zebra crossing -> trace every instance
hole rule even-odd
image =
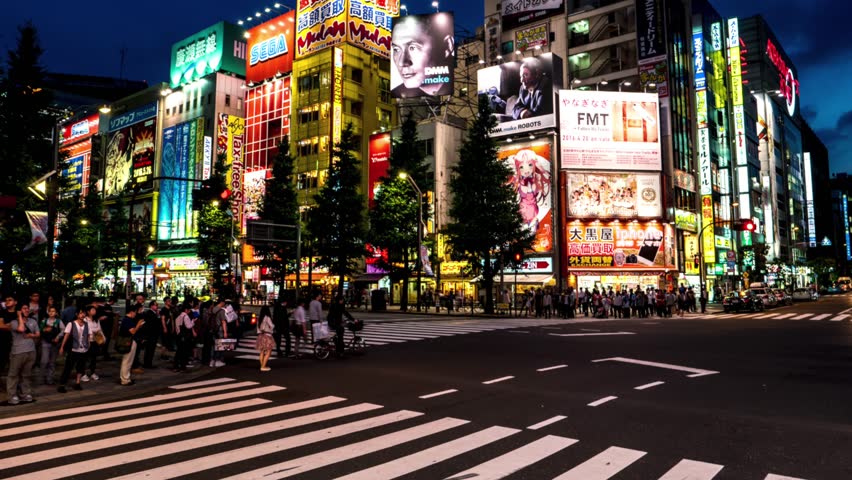
[[[232,480],[302,478],[353,480],[378,480],[400,478],[498,480],[535,469],[535,478],[562,480],[606,480],[618,475],[630,475],[630,469],[640,464],[660,480],[712,480],[726,466],[687,458],[673,460],[666,453],[633,449],[594,440],[588,442],[521,426],[480,425],[465,419],[432,415],[334,396],[288,398],[286,387],[224,378],[172,386],[169,393],[0,419],[0,439],[5,447],[0,463],[0,477],[10,479],[110,478],[127,479],[167,479],[191,475]],[[771,473],[761,474],[763,480],[804,480]],[[570,456],[572,447],[589,444],[580,456]]]
[[[365,323],[364,329],[357,334],[366,341],[367,346],[379,346],[477,333],[528,327],[535,327],[581,323],[588,321],[583,319],[570,319],[552,318],[548,319],[521,318],[517,319],[469,319],[417,321],[399,321],[379,323]],[[258,360],[259,356],[256,347],[256,333],[251,333],[240,339],[235,350],[237,354],[236,358],[248,360]],[[301,347],[299,353],[308,354],[313,353],[313,346],[309,344]],[[346,330],[344,338],[347,343],[352,337],[352,332]],[[269,359],[278,359],[278,355],[274,352]]]
[[[840,322],[852,321],[852,314],[840,313],[805,313],[801,312],[789,313],[782,312],[768,313],[764,312],[744,314],[736,313],[716,314],[711,317],[717,319],[722,319],[735,318],[764,320],[768,319],[775,320],[790,320],[794,321],[803,320],[815,321]]]

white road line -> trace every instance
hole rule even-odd
[[[616,399],[619,397],[615,396],[608,396],[603,398],[602,398],[588,404],[587,406],[594,407],[596,407]]]
[[[232,450],[228,450],[206,457],[193,459],[173,465],[167,465],[142,472],[126,475],[118,478],[123,480],[130,479],[168,479],[184,476],[252,458],[268,455],[320,442],[414,418],[424,414],[418,412],[403,410],[348,423],[325,428],[278,439],[257,445]],[[239,478],[245,478],[240,473]]]
[[[693,374],[687,376],[691,378],[721,373],[720,372],[700,369],[663,363],[646,361],[642,360],[623,357],[612,357],[603,359],[593,360],[592,363],[604,362],[609,361],[614,361],[654,367],[681,371],[690,372]]]
[[[422,333],[392,332],[380,332],[366,331],[358,336],[369,337],[396,338],[403,339],[412,339],[435,338],[439,338],[438,335]]]
[[[612,332],[592,333],[570,334],[553,334],[555,333],[548,334],[553,336],[568,337],[574,337],[597,336],[606,336],[629,335],[635,335],[635,332],[628,332],[623,331],[619,332]]]
[[[834,322],[837,321],[841,321],[850,316],[846,314],[840,314],[835,317],[830,319],[830,321]]]
[[[718,474],[725,466],[720,465],[683,459],[663,476],[658,480],[710,480]]]
[[[557,365],[549,367],[542,368],[535,370],[538,372],[542,372],[565,368],[568,366],[566,364],[559,364],[561,365]]]
[[[819,314],[821,315],[817,315],[810,319],[810,320],[815,321],[823,320],[824,319],[832,315],[830,314]]]
[[[481,382],[483,383],[481,384],[488,385],[489,385],[509,380],[516,378],[513,376],[503,376],[505,377],[496,378],[491,380]]]
[[[812,313],[806,313],[792,318],[791,320],[801,320],[806,318],[812,315],[815,315]]]
[[[350,460],[451,429],[469,423],[468,421],[452,418],[441,419],[360,442],[313,454],[247,472],[237,474],[227,480],[249,480],[253,479],[276,480],[290,477],[337,463]],[[266,452],[256,453],[257,447],[245,447],[245,451],[249,458],[266,454]],[[207,458],[215,462],[218,453]]]
[[[267,386],[254,389],[244,390],[221,395],[209,396],[175,402],[167,402],[155,405],[122,410],[118,410],[73,417],[39,423],[33,423],[11,428],[3,429],[0,437],[4,437],[24,433],[31,433],[47,429],[77,425],[88,422],[102,422],[128,416],[172,409],[195,406],[207,403],[216,402],[284,390],[284,387],[276,386]],[[85,411],[90,412],[100,412],[99,405],[93,405]]]
[[[441,391],[430,394],[424,395],[417,398],[421,399],[428,399],[448,394],[455,393],[459,390],[453,389],[449,389],[447,390]]]
[[[724,318],[730,318],[736,315],[732,314],[722,314],[720,315],[714,315],[713,318],[721,319]]]
[[[656,386],[662,385],[666,382],[662,381],[656,381],[654,382],[635,387],[634,389],[637,390],[644,390],[655,387]]]
[[[775,315],[779,315],[776,313],[770,313],[768,314],[761,315],[753,318],[757,319],[767,319],[777,316]]]
[[[0,425],[4,425],[60,416],[71,415],[81,413],[88,413],[102,410],[164,401],[191,396],[257,385],[257,382],[248,381],[244,382],[232,383],[217,386],[198,389],[188,389],[183,391],[122,401],[100,404],[91,404],[80,407],[49,411],[40,413],[0,419]],[[0,437],[10,434],[4,429],[0,431]],[[273,390],[279,390],[283,388],[274,386]]]
[[[661,323],[659,322],[642,322],[642,324],[647,325],[658,325]]]
[[[257,409],[242,413],[119,436],[75,444],[73,448],[66,446],[0,459],[0,469],[35,463],[48,458],[55,458],[97,451],[103,449],[182,434],[214,427],[219,427],[287,413],[345,400],[337,397],[325,397],[319,399],[274,407],[266,409]],[[146,459],[181,451],[178,446],[185,446],[184,450],[238,440],[252,436],[328,420],[381,408],[381,406],[363,403],[356,405],[288,419],[274,423],[270,423],[208,435],[170,444],[163,443],[157,446],[133,451],[146,452]],[[128,462],[126,453],[107,456],[33,473],[22,475],[21,480],[25,478],[56,478],[72,476]],[[171,452],[168,448],[170,445],[177,449]]]
[[[766,476],[764,480],[805,480],[800,478],[795,477],[783,476],[774,474],[770,474]]]
[[[252,408],[272,401],[258,398],[254,398],[237,402],[222,402],[210,407],[184,409],[171,413],[152,416],[145,416],[135,419],[104,424],[98,424],[94,426],[72,430],[64,430],[56,433],[33,436],[14,441],[8,441],[3,443],[4,450],[27,447],[72,439],[77,439],[90,435],[103,434],[109,432],[166,422],[178,422],[184,419],[189,419],[193,417],[247,408]]]
[[[599,329],[595,329],[581,328],[580,331],[587,332],[601,332],[601,330]]]
[[[510,333],[518,333],[527,334],[531,333],[530,331],[518,330],[504,330],[505,332]]]
[[[478,480],[498,480],[506,477],[546,458],[576,443],[579,440],[557,436],[549,435],[505,454],[447,478],[446,480],[461,480],[474,478]]]
[[[617,447],[611,447],[561,475],[553,480],[605,480],[610,478],[642,457],[647,453],[645,452]]]
[[[796,315],[796,313],[789,313],[781,315],[777,317],[775,318],[777,319],[786,319],[790,317],[792,317]]]
[[[526,428],[532,430],[537,430],[555,423],[568,417],[562,415],[558,415],[553,417],[535,424]]]
[[[494,426],[475,433],[418,452],[398,459],[338,478],[338,480],[374,480],[378,479],[389,480],[405,475],[492,443],[512,435],[520,431],[512,428]]]
[[[208,380],[190,383],[182,384],[171,386],[168,388],[179,390],[204,386],[206,386],[234,381],[234,379],[230,378],[222,377],[224,378],[219,378]]]

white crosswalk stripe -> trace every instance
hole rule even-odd
[[[500,480],[532,468],[551,468],[557,480],[606,480],[622,474],[635,477],[631,470],[639,462],[657,472],[658,480],[712,480],[725,466],[682,458],[673,465],[666,452],[648,452],[596,443],[581,459],[565,464],[569,448],[582,440],[521,428],[481,425],[460,418],[436,417],[412,410],[393,410],[371,403],[356,403],[341,397],[327,396],[287,403],[287,388],[221,378],[170,386],[170,393],[139,398],[129,402],[110,402],[52,411],[50,417],[19,416],[5,423],[4,457],[0,458],[0,477],[21,480],[94,476],[124,479],[168,479],[192,475],[235,480],[301,478],[309,472],[333,466],[335,472],[313,477],[358,480],[409,478],[460,480]],[[552,430],[570,419],[558,415],[533,426]],[[802,480],[769,473],[763,480]]]
[[[807,313],[803,314],[793,317],[792,320],[801,320],[809,317],[813,315],[815,315],[811,313]]]
[[[841,321],[850,316],[846,314],[841,314],[834,317],[829,320],[833,322],[837,321]]]
[[[826,313],[819,314],[817,313],[799,313],[801,312],[785,313],[775,312],[771,313],[729,314],[713,315],[712,319],[745,319],[768,320],[802,320],[806,319],[814,321],[829,321],[833,322],[852,321],[852,314],[838,313],[840,314]]]

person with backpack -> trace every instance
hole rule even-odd
[[[190,316],[192,309],[191,303],[185,303],[180,307],[180,312],[174,322],[175,326],[174,335],[175,333],[176,351],[174,362],[174,372],[185,372],[195,339],[194,322]]]

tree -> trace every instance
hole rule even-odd
[[[508,183],[511,173],[510,168],[497,158],[497,143],[488,133],[497,125],[486,98],[480,95],[477,113],[468,130],[468,135],[459,151],[459,163],[452,168],[453,174],[450,180],[450,189],[453,195],[449,213],[453,220],[445,227],[449,245],[457,258],[468,262],[472,272],[480,274],[485,292],[485,313],[493,313],[493,277],[499,270],[496,260],[506,252],[529,247],[533,234],[524,228],[515,193]]]
[[[205,260],[213,276],[213,286],[218,292],[223,289],[225,276],[231,272],[233,267],[230,263],[230,256],[233,246],[232,234],[234,230],[229,191],[226,185],[224,162],[224,155],[220,155],[217,161],[212,174],[194,194],[193,208],[199,209],[198,230],[199,234],[197,251],[200,258]],[[230,265],[223,270],[222,265]]]
[[[282,225],[295,225],[300,222],[299,209],[294,178],[294,162],[289,150],[289,138],[285,137],[278,146],[278,153],[272,162],[272,178],[266,179],[266,187],[263,200],[259,211],[259,215],[262,221]],[[263,258],[262,264],[270,268],[280,279],[280,290],[285,288],[287,271],[299,268],[299,260],[297,256],[297,247],[295,243],[282,242],[271,245],[258,245],[254,250]],[[285,239],[296,242],[296,231],[293,229],[284,232],[293,232]]]
[[[77,196],[65,216],[65,220],[61,224],[56,260],[57,269],[68,290],[73,290],[76,277],[81,277],[80,286],[89,287],[93,285],[98,273],[98,266],[102,253],[102,240],[104,232],[103,206],[100,193],[93,183],[82,200]]]
[[[433,189],[434,176],[425,160],[425,153],[418,139],[417,125],[410,114],[401,126],[401,136],[393,141],[387,176],[381,178],[382,186],[374,197],[375,203],[369,214],[370,224],[368,239],[372,245],[387,250],[387,261],[381,260],[379,266],[388,271],[393,282],[403,280],[401,307],[403,311],[407,309],[408,299],[408,284],[411,273],[408,262],[409,258],[417,259],[416,247],[417,243],[418,208],[416,192],[407,180],[399,178],[399,174],[403,172],[411,178],[423,193]],[[429,206],[426,198],[420,198],[423,203],[424,221],[428,220]]]
[[[358,161],[354,154],[359,148],[359,143],[354,133],[352,124],[348,123],[343,131],[340,142],[334,148],[326,182],[315,196],[316,207],[309,218],[308,228],[316,240],[315,250],[320,258],[317,263],[328,267],[331,274],[339,277],[338,296],[343,294],[344,276],[350,276],[357,271],[357,260],[364,257],[364,240],[366,233],[365,219],[363,213],[364,197],[359,191],[361,180],[361,174]]]
[[[30,22],[18,27],[18,36],[16,48],[8,52],[6,75],[0,79],[0,163],[3,167],[0,177],[0,194],[17,197],[16,209],[0,226],[0,241],[4,246],[0,251],[3,287],[8,293],[14,289],[14,270],[21,272],[21,278],[34,282],[45,276],[47,264],[44,246],[23,252],[23,248],[30,240],[31,236],[25,213],[28,210],[46,211],[46,204],[28,194],[27,187],[35,180],[52,169],[53,150],[51,136],[54,120],[50,113],[51,93],[44,88],[44,70],[40,63],[42,52],[35,27]]]
[[[126,267],[127,243],[129,239],[129,228],[130,216],[124,195],[119,195],[107,209],[109,213],[104,226],[104,234],[101,239],[101,253],[103,273],[111,275],[114,279],[114,285],[118,281],[119,269]]]

